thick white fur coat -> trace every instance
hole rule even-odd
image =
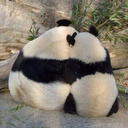
[[[70,91],[70,87],[72,87],[68,84],[64,83],[58,81],[47,84],[48,83],[39,83],[29,79],[25,77],[22,71],[11,71],[9,77],[9,89],[12,96],[15,101],[19,103],[24,103],[31,106],[46,110],[60,110],[64,107],[64,103]],[[61,27],[56,27],[52,29],[51,29],[40,36],[36,39],[32,41],[25,45],[23,49],[22,49],[24,57],[31,58],[35,57],[38,58],[43,59],[47,59],[64,60],[69,58],[69,47],[70,47],[67,41],[66,42],[66,37],[69,33],[71,36],[74,32],[78,32],[74,29],[75,28],[69,27],[59,26]]]
[[[97,72],[93,75],[89,75],[85,76],[80,79],[79,79],[71,85],[71,92],[73,95],[76,103],[76,107],[78,114],[79,115],[87,117],[90,117],[95,116],[93,117],[105,116],[108,114],[114,102],[117,97],[118,93],[114,77],[112,75],[105,73],[105,74],[98,72]],[[101,45],[100,40],[99,42],[98,38],[87,32],[83,32],[85,33],[78,33],[75,39],[76,41],[74,46],[69,49],[70,58],[79,60],[86,63],[87,64],[91,64],[91,63],[95,64],[95,62],[100,62],[105,60],[107,55],[105,50]]]

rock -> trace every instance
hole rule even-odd
[[[17,32],[28,33],[30,28],[32,24],[32,19],[34,19],[37,24],[38,27],[40,27],[40,33],[46,32],[45,31],[49,28],[47,27],[52,27],[56,25],[56,22],[58,19],[65,18],[69,19],[70,17],[70,13],[69,13],[72,9],[72,1],[68,0],[64,1],[52,0],[41,0],[43,1],[37,0],[31,0],[33,1],[28,0],[22,1],[24,0],[12,0],[10,1],[4,1],[0,3],[0,9],[2,10],[0,13],[1,19],[3,19],[4,20],[0,20],[0,25],[2,29],[5,28],[8,30],[13,30]]]
[[[0,62],[0,79],[6,79],[7,78],[11,68],[18,54],[15,54],[13,55],[8,59]]]
[[[0,61],[9,57],[9,54],[18,52],[28,41],[29,40],[26,40],[29,34],[29,29],[31,28],[32,22],[32,18],[36,23],[36,27],[38,27],[40,28],[39,33],[39,35],[46,31],[49,28],[56,26],[56,21],[63,18],[70,19],[70,12],[72,9],[72,1],[68,0],[63,1],[55,0],[9,0],[0,0],[0,11],[1,9],[0,14],[1,19],[0,22],[0,51],[1,49],[3,50],[0,52],[5,52],[5,55],[1,55],[0,57]],[[76,0],[73,2],[78,1]],[[1,45],[2,43],[2,47]]]
[[[18,104],[14,102],[14,101],[9,93],[4,93],[0,94],[0,110],[1,114],[0,123],[1,121],[0,127],[3,128],[11,128],[15,127],[26,128],[127,128],[128,124],[128,109],[124,108],[121,101],[120,103],[119,101],[119,110],[117,114],[113,114],[112,116],[108,117],[91,118],[87,118],[75,115],[67,114],[66,114],[62,111],[46,111],[26,106],[21,107],[21,105],[18,106]],[[126,97],[121,97],[123,98],[123,102],[128,106],[128,102]],[[15,110],[16,108],[19,108],[16,111]]]
[[[128,67],[128,43],[126,43],[120,42],[122,43],[117,42],[114,46],[112,43],[108,42],[102,42],[102,45],[108,49],[110,54],[111,60],[111,62],[113,69],[119,69]]]
[[[7,87],[7,83],[9,74],[12,66],[18,54],[15,54],[10,57],[10,58],[0,62],[0,90]]]
[[[114,75],[116,80],[116,84],[123,86],[123,87],[128,88],[128,68],[126,68],[124,69],[114,70]]]
[[[128,68],[126,68],[122,69],[114,70],[114,73],[117,74],[128,74]],[[128,77],[127,75],[126,77]]]
[[[10,57],[10,53],[8,52],[0,52],[0,61],[3,60],[4,60]]]

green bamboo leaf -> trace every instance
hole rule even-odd
[[[15,111],[17,111],[24,107],[24,104],[20,104],[16,106],[18,107],[15,108]]]
[[[38,35],[40,29],[39,26],[36,30],[35,34]]]
[[[42,13],[42,17],[44,15],[46,10],[44,9],[46,8],[42,8],[41,15]]]
[[[118,13],[124,13],[124,11],[120,10],[119,9]]]
[[[119,85],[117,85],[118,91],[125,94],[128,94],[128,89],[123,87]]]
[[[108,18],[112,21],[118,21],[118,18]]]
[[[112,21],[120,25],[121,25],[121,24],[118,19],[119,18],[111,18],[113,19],[109,19]]]
[[[78,11],[78,6],[75,2],[74,4],[74,8],[77,13]]]
[[[12,126],[16,128],[18,127],[12,123],[9,122],[6,124]]]
[[[112,19],[116,17],[117,16],[117,12],[116,14],[111,15],[109,19],[111,20]]]
[[[118,96],[118,97],[122,104],[124,108],[128,108],[124,100],[121,96]]]
[[[110,26],[108,26],[106,31],[107,31],[108,34],[110,30]]]
[[[32,19],[32,25],[35,25],[36,23],[34,19]]]
[[[11,108],[13,109],[9,109],[7,112],[7,113],[11,113],[16,110],[15,109],[15,108]]]
[[[24,108],[24,104],[18,104],[16,107],[8,110],[7,113],[9,113],[20,110],[23,106]]]
[[[13,115],[13,118],[19,121],[21,120],[15,115]]]
[[[35,39],[35,37],[33,36],[28,36],[27,40],[31,41]]]
[[[86,18],[87,17],[84,17],[81,22],[82,23],[84,23]]]
[[[125,20],[128,20],[128,15],[125,14],[124,17]]]

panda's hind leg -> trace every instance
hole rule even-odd
[[[117,97],[114,103],[107,116],[108,117],[112,115],[113,113],[117,113],[117,112],[119,108],[118,102],[118,98]]]
[[[76,111],[76,105],[73,95],[70,93],[67,98],[64,105],[64,109],[65,113],[74,114],[78,113]]]

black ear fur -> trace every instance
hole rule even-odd
[[[72,36],[74,39],[76,37],[77,33],[75,31]]]
[[[69,44],[73,46],[75,43],[75,39],[74,39],[77,34],[75,31],[71,37],[71,35],[67,35],[67,40]]]
[[[75,44],[75,40],[71,35],[67,35],[67,40],[70,45],[74,45]]]
[[[61,26],[69,26],[71,23],[71,21],[66,19],[62,19],[57,21],[58,27]]]
[[[89,33],[90,33],[97,37],[98,35],[98,30],[93,26],[92,25],[89,29]]]

